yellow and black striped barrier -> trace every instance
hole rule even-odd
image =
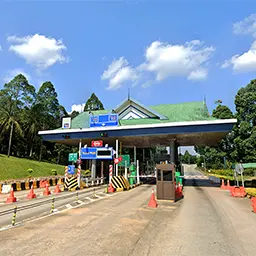
[[[78,177],[73,176],[75,177],[67,177],[65,182],[64,185],[64,189],[67,190],[74,190],[78,187],[77,178]]]
[[[112,186],[113,186],[118,193],[118,191],[129,190],[130,188],[129,182],[123,177],[125,176],[113,176],[111,179]]]

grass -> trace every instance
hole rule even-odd
[[[256,197],[256,188],[245,188],[246,193],[251,196]]]
[[[40,162],[23,158],[19,158],[13,157],[7,158],[7,156],[5,155],[0,154],[0,180],[6,180],[17,179],[28,178],[29,174],[27,171],[29,168],[33,169],[33,172],[31,173],[31,177],[41,177],[52,176],[52,169],[55,169],[57,171],[57,175],[64,175],[64,166],[59,165],[45,162]]]

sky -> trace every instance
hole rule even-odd
[[[235,112],[234,99],[237,91],[256,77],[256,1],[238,0],[191,0],[183,1],[143,0],[67,1],[52,0],[38,1],[1,0],[0,8],[0,88],[18,73],[24,74],[37,90],[44,81],[51,81],[57,90],[59,102],[69,111],[79,110],[93,92],[97,95],[107,109],[113,109],[127,96],[129,87],[131,96],[147,105],[179,103],[193,101],[202,101],[205,97],[210,113],[216,107],[215,101],[220,99]]]

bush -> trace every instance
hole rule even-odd
[[[28,168],[30,169],[27,169],[28,175],[29,173],[29,178],[31,178],[31,174],[33,173],[33,169],[32,168]]]
[[[52,175],[57,175],[57,171],[54,169],[51,170]]]

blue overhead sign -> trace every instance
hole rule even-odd
[[[97,148],[93,147],[88,147],[84,148],[81,148],[81,159],[86,160],[109,160],[113,159],[113,148],[111,147],[104,148],[104,147]]]
[[[75,165],[68,165],[68,174],[75,174]]]
[[[118,126],[118,114],[104,114],[106,115],[102,115],[92,116],[90,118],[90,127],[99,127],[114,126]]]

